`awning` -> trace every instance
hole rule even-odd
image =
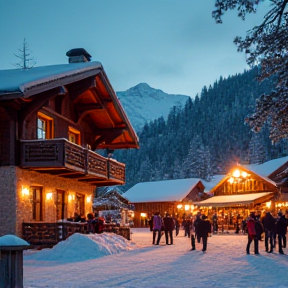
[[[224,207],[243,205],[247,205],[252,203],[256,204],[265,202],[269,200],[273,197],[274,192],[262,192],[260,193],[243,194],[235,195],[227,195],[215,196],[197,203],[193,203],[199,206],[205,206],[220,207]]]

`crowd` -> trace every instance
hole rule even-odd
[[[192,250],[196,250],[195,239],[197,240],[197,243],[201,243],[201,238],[203,246],[202,251],[205,252],[207,248],[207,240],[210,233],[211,235],[211,223],[207,216],[203,214],[198,213],[194,219],[190,217],[184,218],[181,224],[185,233],[185,237],[191,238],[191,242]],[[163,218],[160,216],[160,212],[156,212],[149,221],[150,230],[153,232],[153,239],[152,244],[159,245],[162,235],[165,235],[165,239],[166,245],[173,245],[173,231],[176,230],[175,236],[178,236],[180,227],[179,221],[176,217],[172,217],[168,212]]]
[[[207,240],[210,235],[218,232],[218,219],[216,211],[210,221],[206,215],[198,212],[196,216],[190,217],[184,217],[182,223],[179,223],[179,219],[173,217],[168,213],[162,218],[159,212],[155,212],[149,221],[150,231],[153,231],[153,237],[152,244],[158,245],[163,234],[165,238],[166,245],[173,245],[173,232],[175,229],[175,236],[178,236],[180,227],[182,225],[184,232],[184,236],[191,239],[192,250],[196,250],[195,242],[200,243],[202,242],[202,250],[204,253],[207,249]],[[282,212],[278,212],[277,217],[273,217],[269,210],[262,217],[251,210],[249,217],[241,222],[241,232],[248,235],[248,240],[245,253],[250,254],[250,247],[252,242],[254,242],[254,253],[259,255],[259,241],[265,241],[265,248],[266,252],[271,253],[276,249],[276,243],[278,243],[278,251],[280,254],[284,254],[283,250],[286,246],[286,236],[288,224],[288,220]],[[239,233],[240,229],[240,215],[237,215],[236,229],[235,233]]]

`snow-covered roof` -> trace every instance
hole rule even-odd
[[[214,175],[210,181],[209,182],[205,180],[200,179],[203,184],[205,188],[204,187],[204,192],[209,192],[213,189],[211,188],[214,188],[221,180],[228,176],[226,175]]]
[[[100,62],[95,61],[93,62],[87,62],[64,64],[46,66],[40,67],[36,67],[29,69],[20,69],[0,70],[0,94],[22,93],[24,94],[43,85],[49,85],[50,89],[54,82],[55,83],[54,87],[59,86],[59,81],[61,81],[61,85],[70,83],[69,77],[76,76],[81,78],[81,74],[83,74],[83,78],[90,76],[95,75],[97,70],[103,68]]]
[[[266,162],[262,164],[258,164],[242,165],[242,166],[251,171],[259,175],[264,177],[268,177],[275,171],[283,165],[288,161],[288,156],[280,158],[271,160]]]
[[[256,200],[260,198],[268,196],[268,197],[273,195],[273,192],[262,192],[260,193],[255,193],[235,195],[235,194],[231,195],[227,195],[215,196],[197,203],[197,205],[202,206],[222,207],[226,207],[230,205],[237,205],[235,204],[241,205],[239,204],[246,205],[252,203]]]
[[[135,185],[122,195],[124,197],[128,199],[132,203],[155,202],[165,202],[180,201],[188,195],[191,191],[199,182],[202,183],[199,178],[191,178],[187,179],[165,180],[161,181],[145,182],[139,183]]]

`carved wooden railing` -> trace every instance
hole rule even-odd
[[[86,234],[87,232],[87,223],[73,222],[62,222],[50,223],[39,222],[35,223],[22,223],[22,238],[27,241],[30,245],[34,246],[51,247],[55,245],[61,241],[65,240],[69,237],[75,233]],[[130,227],[117,227],[116,224],[104,224],[104,232],[109,232],[117,234],[122,236],[128,240],[130,240]]]
[[[121,183],[125,183],[125,164],[117,162],[116,160],[106,158],[92,151],[70,142],[66,139],[63,138],[59,139],[35,140],[21,140],[21,167],[26,168],[65,168],[81,172],[86,175],[99,177],[104,180],[112,180]]]

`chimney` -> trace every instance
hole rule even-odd
[[[69,58],[69,63],[87,62],[91,61],[91,57],[92,57],[85,49],[81,48],[76,48],[69,50],[66,54]]]

